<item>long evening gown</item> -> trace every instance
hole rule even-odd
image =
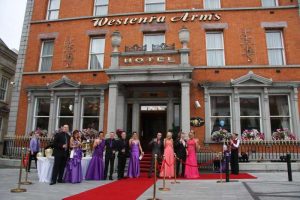
[[[102,142],[96,146],[93,153],[92,158],[89,164],[86,175],[85,179],[88,180],[103,180],[104,178],[104,168],[103,153],[105,145],[105,140],[102,140]]]
[[[135,142],[133,141],[131,145],[131,150],[129,162],[128,169],[128,177],[133,178],[139,177],[140,173],[140,169],[139,152],[139,142]]]
[[[163,177],[164,175],[164,169],[165,167],[165,176],[168,177],[173,177],[174,175],[174,152],[173,145],[171,140],[166,140],[165,145],[164,151],[165,161],[164,167],[163,167],[161,168],[160,177]]]
[[[187,142],[187,149],[188,153],[186,161],[185,173],[185,177],[188,178],[197,178],[199,177],[199,173],[197,164],[196,149],[196,143],[194,139],[189,139]]]
[[[82,149],[79,147],[73,148],[74,150],[74,154],[73,158],[70,158],[66,166],[64,180],[65,182],[74,183],[80,183],[83,179],[81,162],[82,156]],[[74,142],[77,143],[77,141]]]

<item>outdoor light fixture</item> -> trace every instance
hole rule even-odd
[[[184,27],[182,27],[179,31],[179,39],[183,46],[181,47],[184,49],[188,49],[187,45],[190,40],[190,33],[188,29]]]
[[[121,38],[122,40],[121,35],[119,31],[114,31],[111,35],[111,43],[113,48],[113,52],[119,52],[118,47],[120,46],[121,40]]]
[[[199,101],[197,101],[199,100],[195,101],[195,107],[197,108],[201,108],[201,105]]]

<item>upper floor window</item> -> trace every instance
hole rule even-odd
[[[3,77],[1,78],[0,89],[0,99],[1,101],[5,101],[6,99],[7,90],[8,86],[9,79],[5,77]]]
[[[267,31],[266,34],[267,45],[268,55],[269,65],[284,65],[285,63],[284,47],[282,35],[282,31],[278,31],[274,30],[276,31]]]
[[[89,61],[89,69],[103,69],[104,57],[105,39],[103,38],[91,38],[90,46]]]
[[[165,0],[145,0],[145,12],[154,12],[165,11]]]
[[[265,7],[273,7],[278,6],[278,0],[262,0],[262,6]]]
[[[59,15],[60,4],[60,0],[49,0],[48,9],[47,15],[47,19],[50,20],[58,19]]]
[[[39,71],[49,71],[51,70],[53,54],[54,40],[45,40],[47,41],[43,41],[41,50],[40,59]]]
[[[206,42],[207,60],[207,65],[210,66],[225,66],[224,51],[223,32],[207,32],[206,35]]]
[[[160,44],[165,43],[165,34],[163,33],[158,33],[154,34],[144,34],[144,45],[147,45],[147,51],[152,51],[152,45],[162,45]]]
[[[204,0],[204,9],[217,9],[221,8],[221,3],[220,1],[222,0]]]
[[[107,15],[108,13],[108,8],[109,0],[95,0],[94,3],[94,16],[100,16]]]

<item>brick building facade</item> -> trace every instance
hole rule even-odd
[[[122,129],[128,131],[138,130],[145,142],[158,130],[165,132],[167,129],[190,131],[190,118],[197,118],[204,121],[204,126],[192,126],[201,142],[211,142],[211,133],[221,127],[231,132],[241,133],[247,129],[257,129],[265,134],[267,139],[271,139],[272,133],[278,128],[287,128],[300,137],[299,112],[300,57],[300,35],[299,0],[246,0],[242,1],[224,0],[137,0],[133,1],[125,0],[28,0],[15,82],[19,84],[14,89],[8,135],[24,134],[41,127],[51,134],[66,122],[74,129],[82,129],[90,127],[107,132]]]

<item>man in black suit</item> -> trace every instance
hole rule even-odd
[[[157,133],[157,134],[156,138],[152,139],[149,144],[152,148],[152,153],[151,166],[148,173],[148,177],[151,178],[153,171],[154,164],[155,160],[155,154],[157,154],[157,157],[159,164],[161,160],[161,156],[163,151],[163,146],[162,135],[161,133]],[[158,176],[159,173],[158,170],[156,175]]]
[[[117,142],[114,138],[115,135],[114,132],[111,132],[110,134],[110,138],[105,140],[106,153],[105,154],[105,165],[104,176],[104,180],[106,180],[108,172],[108,167],[110,164],[110,171],[109,180],[113,180],[112,176],[113,174],[114,166],[115,154],[117,150]]]
[[[129,151],[129,144],[127,140],[126,139],[126,132],[123,131],[121,134],[121,138],[118,142],[118,179],[120,179],[124,178],[124,171],[126,163],[126,159],[128,155]]]
[[[174,145],[175,151],[177,157],[184,162],[181,166],[182,166],[181,176],[184,177],[185,168],[185,164],[184,164],[186,160],[186,152],[187,144],[185,140],[184,139],[185,136],[183,132],[180,132],[179,131],[177,140],[176,140]],[[179,175],[179,171],[181,162],[178,159],[176,162],[176,172],[177,178]]]
[[[64,125],[61,132],[57,133],[54,137],[53,145],[54,149],[53,153],[54,157],[54,164],[53,168],[52,177],[50,185],[56,184],[56,181],[60,183],[64,182],[63,181],[62,179],[63,177],[65,166],[69,155],[70,137],[68,133],[69,131],[69,127],[68,125]]]

